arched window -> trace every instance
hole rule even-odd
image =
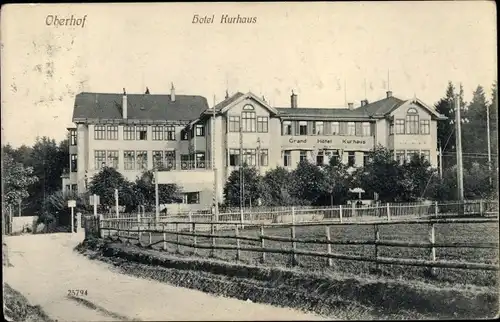
[[[406,128],[407,134],[418,134],[419,132],[419,118],[417,110],[415,108],[411,108],[407,110],[406,121]]]
[[[245,132],[256,132],[256,116],[253,105],[248,104],[243,107],[242,117],[242,131]]]

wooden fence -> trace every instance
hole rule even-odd
[[[245,228],[259,228],[259,236],[255,237],[239,235],[243,224],[239,222],[217,222],[213,221],[197,222],[174,221],[166,223],[158,223],[152,228],[144,228],[133,221],[116,220],[108,219],[100,221],[100,237],[117,237],[129,241],[137,240],[140,245],[147,247],[163,244],[163,249],[167,250],[167,244],[177,245],[177,253],[180,245],[192,248],[195,254],[197,249],[210,249],[212,256],[215,250],[232,250],[236,252],[236,259],[241,260],[241,251],[259,252],[261,263],[266,263],[266,254],[274,253],[290,255],[292,265],[297,265],[297,255],[326,258],[330,267],[333,259],[349,260],[375,263],[378,269],[378,264],[390,264],[425,267],[432,269],[436,267],[499,271],[498,264],[436,260],[436,248],[481,248],[498,249],[498,242],[458,242],[436,243],[435,238],[435,224],[462,224],[499,223],[498,218],[456,219],[438,219],[397,220],[387,221],[342,223],[338,221],[278,224],[245,224]],[[423,242],[388,240],[380,240],[379,226],[401,224],[409,225],[422,224],[428,225],[428,242]],[[331,240],[330,227],[339,225],[368,225],[373,226],[373,238],[362,240]],[[379,255],[378,246],[416,248],[425,248],[429,250],[428,259],[414,259],[383,257]],[[374,245],[374,256],[365,256],[341,254],[332,252],[331,245]],[[296,227],[323,226],[325,233],[324,238],[296,238]],[[325,251],[310,251],[297,249],[297,243],[308,244],[317,244],[327,246]],[[289,229],[290,237],[274,236],[265,234],[266,228],[277,228]],[[275,241],[292,245],[290,250],[266,247],[266,241]],[[227,235],[216,229],[218,225],[230,226],[234,231],[234,235]],[[215,240],[236,239],[236,245],[219,244]],[[258,247],[254,246],[241,246],[240,241],[251,241],[260,243]],[[210,245],[197,243],[197,237],[211,239]],[[180,241],[180,236],[189,236],[193,238],[193,243]],[[144,234],[148,237],[148,241],[144,246],[142,242]],[[167,235],[177,236],[176,240],[167,240]],[[163,237],[153,242],[153,234]]]

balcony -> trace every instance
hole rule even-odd
[[[191,160],[189,161],[183,161],[175,162],[167,161],[159,162],[155,162],[156,167],[162,170],[167,171],[176,171],[183,170],[181,171],[194,170],[212,170],[211,166],[211,162],[208,160]]]

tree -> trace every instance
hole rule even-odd
[[[316,204],[324,193],[324,187],[325,173],[321,168],[311,163],[306,160],[302,160],[294,171],[292,171],[292,178],[290,181],[290,193],[292,197],[303,202],[307,201],[307,203]]]
[[[488,147],[487,138],[487,104],[485,92],[482,86],[478,86],[473,93],[473,98],[464,116],[465,121],[462,127],[462,137],[463,153],[480,153],[486,155]],[[479,162],[486,165],[487,158],[464,158],[464,164],[468,169],[472,164],[474,162]]]
[[[432,197],[433,193],[433,188],[430,184],[434,182],[433,179],[437,177],[437,173],[435,169],[432,169],[430,163],[423,157],[425,156],[415,154],[411,158],[409,162],[404,162],[401,168],[402,171],[400,172],[401,178],[399,182],[400,187],[399,188],[400,194],[398,199],[402,201],[411,202],[421,200],[427,197]]]
[[[2,168],[4,204],[6,206],[18,205],[30,195],[28,189],[29,186],[37,182],[38,178],[33,173],[33,169],[30,167],[24,167],[20,162],[15,162],[10,150],[7,154],[3,151],[3,161]]]
[[[47,137],[37,137],[36,141],[31,151],[29,159],[26,160],[26,164],[33,167],[34,174],[40,179],[38,181],[29,187],[29,192],[32,197],[28,205],[30,212],[39,213],[42,209],[42,205],[47,196],[61,188],[61,177],[63,170],[67,165],[68,161],[67,154],[63,158],[63,153],[54,140]]]
[[[247,206],[255,204],[262,194],[262,177],[258,173],[256,168],[244,166],[240,169],[232,171],[224,187],[224,197],[226,205],[233,206],[240,206],[240,170],[243,174],[244,200],[244,205]]]
[[[156,199],[154,179],[154,173],[151,169],[147,171],[143,172],[141,176],[136,179],[133,189],[136,195],[137,202],[146,207],[146,211],[152,211],[156,204]],[[178,186],[174,184],[158,184],[159,200],[159,204],[164,204],[176,202],[179,202],[180,198],[180,190]]]
[[[67,226],[71,226],[71,210],[68,206],[68,200],[76,200],[76,206],[74,210],[74,214],[80,212],[84,212],[86,209],[86,201],[84,200],[82,195],[78,195],[74,193],[67,194],[63,194],[62,190],[59,190],[49,195],[43,202],[41,214],[38,219],[38,222],[44,224],[47,229],[51,223],[56,222],[60,225]]]
[[[300,204],[300,202],[291,196],[289,192],[289,187],[290,181],[292,177],[291,173],[286,169],[282,167],[278,167],[268,171],[265,175],[262,180],[263,184],[263,190],[262,192],[263,204],[270,206],[290,206]]]
[[[375,191],[378,195],[380,201],[389,202],[397,200],[399,196],[400,192],[399,190],[401,186],[399,182],[401,178],[401,166],[394,158],[392,152],[386,148],[379,145],[373,150],[369,152],[369,157],[373,160],[360,170],[359,177],[359,183],[364,190]]]
[[[108,210],[115,205],[115,189],[118,189],[119,197],[119,204],[125,206],[126,212],[130,212],[137,207],[138,201],[133,188],[133,184],[124,178],[124,176],[115,169],[111,167],[104,167],[96,174],[92,178],[89,184],[89,193],[99,195],[101,206]]]
[[[334,158],[331,158],[329,164],[323,167],[324,173],[324,178],[323,185],[325,203],[329,203],[331,207],[335,204],[344,204],[349,198],[348,194],[349,192],[349,186],[352,185],[352,178],[348,171],[347,172],[348,167]]]
[[[497,81],[495,81],[492,86],[492,94],[491,103],[489,107],[490,127],[490,138],[491,150],[492,154],[497,154],[498,148],[498,96]],[[493,163],[492,166],[494,168],[498,167],[498,159],[497,155],[496,157],[492,158]]]

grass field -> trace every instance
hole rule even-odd
[[[304,269],[318,271],[352,273],[362,275],[380,274],[388,277],[431,281],[442,284],[456,284],[484,286],[496,286],[498,281],[498,272],[492,271],[440,268],[435,268],[433,276],[429,276],[428,271],[425,267],[418,267],[398,265],[379,264],[379,270],[375,272],[376,265],[372,262],[366,262],[334,259],[332,267],[328,267],[326,258],[298,255],[298,266]],[[454,242],[499,242],[499,228],[498,223],[448,224],[435,224],[435,243]],[[498,263],[499,254],[497,249],[449,248],[436,248],[436,260],[462,261],[484,263]],[[427,224],[395,224],[379,226],[380,240],[388,240],[425,242],[429,241],[429,230]],[[359,226],[349,225],[331,226],[331,240],[374,240],[374,228],[370,225]],[[265,263],[260,263],[261,252],[240,251],[240,261],[244,263],[286,267],[291,265],[291,256],[286,254],[279,254],[267,253]],[[419,248],[378,246],[378,256],[408,259],[430,259],[429,249]],[[332,253],[373,257],[375,249],[374,245],[331,245]],[[325,239],[325,228],[321,226],[296,227],[296,238],[312,238]],[[210,249],[197,249],[195,255],[193,248],[179,245],[180,255],[191,256],[210,257]],[[215,250],[213,257],[231,262],[236,260],[236,250]],[[285,237],[290,237],[290,228],[274,227],[276,228],[265,228],[265,235]],[[297,249],[326,252],[327,245],[297,243]],[[278,242],[265,240],[265,248],[292,249],[291,243]],[[259,228],[247,228],[239,231],[240,236],[259,237]],[[217,238],[216,245],[236,245],[236,240]],[[197,237],[197,244],[210,246],[213,241],[209,238]],[[251,246],[260,247],[260,242],[240,240],[240,246]],[[180,242],[192,243],[194,238],[190,236],[180,236]],[[167,251],[173,253],[177,251],[177,245],[167,243]],[[152,234],[152,243],[163,240],[162,234]],[[149,243],[149,234],[144,233],[141,241],[144,245]],[[175,241],[178,237],[167,233],[167,240]],[[234,231],[219,231],[223,235],[234,235]],[[154,248],[159,249],[163,248],[163,243],[157,243]]]

